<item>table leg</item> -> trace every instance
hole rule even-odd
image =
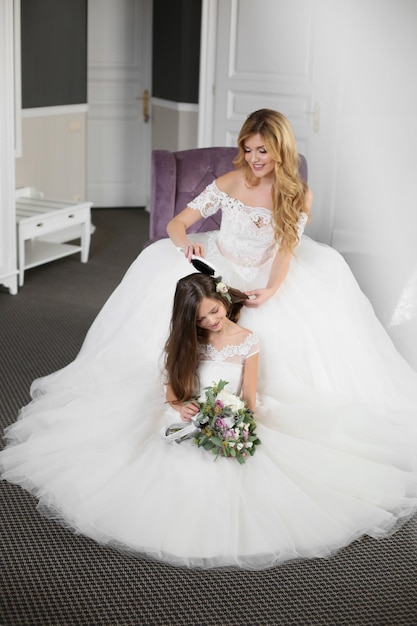
[[[91,218],[83,222],[81,230],[81,262],[85,263],[88,261],[90,244],[91,236]]]
[[[18,237],[18,257],[19,279],[19,286],[22,287],[24,283],[25,256],[25,240],[21,237],[19,232]]]

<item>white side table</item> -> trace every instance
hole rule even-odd
[[[81,253],[81,262],[86,263],[88,259],[91,233],[91,202],[78,203],[70,201],[45,198],[38,192],[32,188],[16,189],[16,211],[18,254],[19,286],[24,286],[24,270],[79,252]],[[80,237],[80,245],[75,245],[64,242]],[[60,242],[53,241],[54,237],[59,231],[60,237]]]

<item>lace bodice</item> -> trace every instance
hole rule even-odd
[[[264,264],[275,254],[277,247],[274,236],[271,211],[262,207],[250,207],[245,205],[240,201],[231,197],[226,193],[219,190],[214,181],[187,206],[200,211],[202,217],[208,217],[222,209],[222,223],[217,239],[217,244],[222,254],[237,264],[247,267],[258,267]],[[298,225],[298,234],[301,238],[307,219],[307,215],[303,213],[300,217]]]
[[[246,359],[247,358],[259,352],[259,340],[252,332],[239,344],[232,344],[226,345],[223,349],[219,350],[215,349],[211,344],[203,343],[198,344],[198,350],[200,361],[211,360],[209,361],[222,362],[227,361],[231,363],[243,364]]]
[[[200,357],[199,371],[200,387],[200,393],[203,398],[204,395],[204,388],[218,382],[222,379],[228,381],[227,390],[238,395],[240,394],[242,382],[243,367],[246,359],[254,355],[259,352],[259,340],[253,333],[246,337],[244,341],[237,345],[228,345],[219,351],[209,344],[199,344],[198,348]]]

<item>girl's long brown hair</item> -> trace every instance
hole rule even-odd
[[[272,187],[273,215],[275,238],[282,251],[293,251],[298,242],[297,224],[301,213],[306,212],[305,199],[307,185],[299,176],[299,157],[293,132],[289,121],[282,113],[269,109],[260,109],[249,115],[242,127],[238,137],[238,154],[234,161],[235,167],[244,169],[247,184],[252,187],[259,184],[259,180],[255,176],[245,158],[245,142],[253,135],[259,133],[263,138],[265,149],[275,162],[275,180]]]
[[[233,321],[237,322],[244,300],[248,298],[243,292],[229,287],[229,292],[232,302],[216,291],[216,279],[211,276],[199,273],[194,273],[179,280],[176,287],[174,298],[169,337],[165,345],[165,368],[167,379],[174,393],[178,403],[191,399],[198,393],[199,384],[197,371],[199,358],[198,351],[198,338],[204,332],[196,326],[197,314],[199,306],[203,298],[217,300],[226,307],[227,317]]]

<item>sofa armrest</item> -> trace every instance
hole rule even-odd
[[[153,150],[151,160],[151,178],[152,182],[151,191],[150,222],[150,228],[149,235],[151,240],[160,238],[165,229],[167,223],[174,215],[175,202],[176,198],[176,184],[177,172],[176,161],[174,153],[167,150]]]

